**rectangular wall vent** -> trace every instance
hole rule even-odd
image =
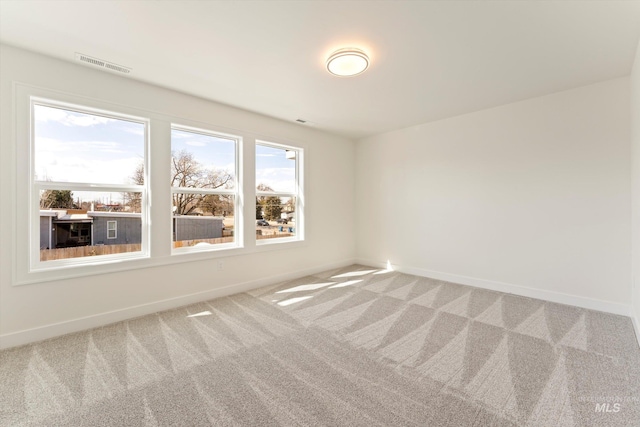
[[[85,55],[80,53],[75,53],[76,60],[90,64],[97,67],[104,68],[118,72],[127,74],[131,72],[132,69],[127,67],[122,66],[103,60]]]

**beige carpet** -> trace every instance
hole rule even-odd
[[[221,299],[209,301],[23,347],[0,352],[0,426],[42,425],[53,426],[232,426],[237,425],[438,426],[640,426],[640,351],[628,318],[355,265]]]

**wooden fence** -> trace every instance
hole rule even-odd
[[[72,258],[123,253],[136,252],[141,250],[141,244],[121,244],[118,245],[83,246],[41,250],[40,253],[40,260],[45,261]]]
[[[258,235],[257,233],[256,238],[257,240],[266,239],[281,238],[294,236],[295,235],[291,233],[277,232],[278,233],[263,235]]]
[[[116,245],[83,246],[64,248],[40,250],[40,260],[45,261],[92,256],[112,254],[135,252],[141,251],[141,244],[122,244]],[[207,239],[185,240],[173,242],[174,248],[187,247],[193,246],[201,242],[213,244],[229,243],[235,241],[233,236],[219,238]],[[280,238],[293,236],[295,234],[284,232],[275,232],[272,234],[260,234],[256,233],[256,239],[260,240],[265,239]]]
[[[228,237],[217,238],[209,239],[203,239],[187,240],[177,241],[173,242],[175,248],[184,247],[188,247],[193,246],[199,243],[207,243],[212,244],[229,243],[234,241],[233,235]],[[256,233],[256,239],[260,240],[263,239],[267,239],[287,237],[295,235],[291,233],[279,232],[275,232],[271,234],[260,234]]]

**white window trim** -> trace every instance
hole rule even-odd
[[[260,136],[250,131],[163,113],[120,103],[107,101],[67,92],[14,82],[13,87],[14,112],[13,145],[10,154],[16,167],[12,169],[12,177],[16,187],[10,202],[14,208],[11,215],[13,256],[11,286],[18,286],[71,279],[197,261],[205,261],[224,257],[241,256],[276,250],[294,250],[309,245],[304,239],[304,216],[296,217],[298,235],[293,239],[280,239],[276,242],[256,245],[255,233],[247,233],[255,224],[255,180],[254,173],[255,143],[299,151],[298,164],[298,212],[304,211],[303,153],[307,146],[287,145],[269,142],[280,138]],[[47,261],[47,269],[31,269],[32,247],[39,249],[39,224],[33,224],[40,219],[33,211],[39,209],[39,198],[34,195],[31,137],[33,130],[31,119],[31,97],[52,101],[57,106],[82,106],[80,110],[91,113],[117,112],[114,118],[131,117],[148,124],[145,139],[145,184],[148,190],[142,201],[146,207],[141,215],[143,224],[150,224],[153,217],[156,224],[167,223],[167,228],[159,227],[153,232],[143,230],[142,241],[148,243],[143,252],[92,257],[76,258],[71,262]],[[238,138],[236,161],[237,194],[236,203],[236,246],[226,248],[216,247],[211,250],[172,253],[171,232],[171,192],[165,181],[169,174],[165,165],[170,157],[170,127],[177,122],[185,124],[184,128],[202,129],[213,134]],[[64,183],[65,187],[75,191],[86,191],[88,187],[78,183]],[[123,186],[91,186],[91,191],[100,191]],[[152,193],[157,206],[150,210]],[[132,186],[127,191],[140,191],[140,187]],[[151,138],[154,138],[153,153],[150,148]],[[44,188],[50,183],[41,183]]]
[[[112,267],[124,261],[130,262],[149,259],[149,229],[148,190],[149,134],[150,120],[142,116],[137,110],[96,100],[21,84],[14,84],[16,120],[15,136],[16,140],[16,158],[18,166],[16,170],[17,195],[14,205],[16,222],[14,241],[17,255],[13,264],[13,285],[19,285],[96,274],[117,270]],[[126,185],[96,184],[73,182],[35,181],[35,130],[34,105],[40,105],[97,115],[140,123],[145,126],[144,144],[145,162],[145,185]],[[77,191],[87,191],[138,192],[142,193],[142,215],[141,251],[92,257],[73,258],[47,261],[40,261],[39,203],[40,190],[55,189]]]
[[[109,239],[117,239],[117,221],[113,220],[114,221],[107,221],[106,223],[107,229],[106,238]],[[113,237],[110,237],[109,232],[111,231],[115,232],[113,233]],[[110,228],[110,225],[113,224],[113,228]]]
[[[92,105],[83,105],[50,99],[50,98],[31,95],[29,99],[29,111],[30,131],[29,146],[31,154],[29,160],[30,205],[28,211],[32,221],[30,233],[31,238],[30,265],[30,271],[43,271],[71,266],[77,266],[117,260],[125,260],[149,257],[149,230],[148,211],[147,199],[149,178],[148,173],[149,119],[124,113],[118,113]],[[119,120],[125,120],[143,124],[146,132],[143,136],[144,150],[144,185],[119,185],[72,182],[40,181],[35,181],[35,113],[34,109],[35,105],[45,106],[107,117]],[[142,196],[141,217],[142,228],[141,239],[141,251],[128,253],[104,255],[97,257],[72,258],[40,262],[39,237],[39,209],[40,191],[44,189],[53,189],[79,191],[141,192]]]
[[[192,253],[203,252],[221,251],[243,247],[244,234],[243,231],[243,219],[241,198],[242,190],[242,172],[240,159],[242,150],[243,137],[210,129],[206,129],[173,123],[170,130],[175,130],[231,140],[235,142],[234,156],[235,160],[235,164],[234,185],[233,189],[209,189],[197,188],[175,187],[171,186],[171,202],[174,194],[198,194],[221,195],[234,195],[234,241],[228,243],[214,244],[206,246],[197,246],[173,248],[173,239],[171,239],[171,255],[183,255]],[[175,218],[172,215],[171,220]]]
[[[304,193],[304,149],[300,147],[275,143],[259,139],[256,139],[255,144],[273,148],[295,151],[296,153],[295,183],[296,181],[295,192],[291,192],[271,191],[267,192],[256,190],[255,197],[266,197],[271,196],[288,197],[292,197],[296,200],[295,207],[295,223],[296,232],[295,236],[269,239],[256,239],[256,247],[264,247],[295,242],[300,242],[305,240],[304,231],[305,218],[304,209],[305,204]]]

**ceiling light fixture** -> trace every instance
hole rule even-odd
[[[358,75],[365,71],[369,65],[369,58],[362,50],[355,48],[345,48],[333,52],[326,62],[327,69],[331,74],[344,77]]]

